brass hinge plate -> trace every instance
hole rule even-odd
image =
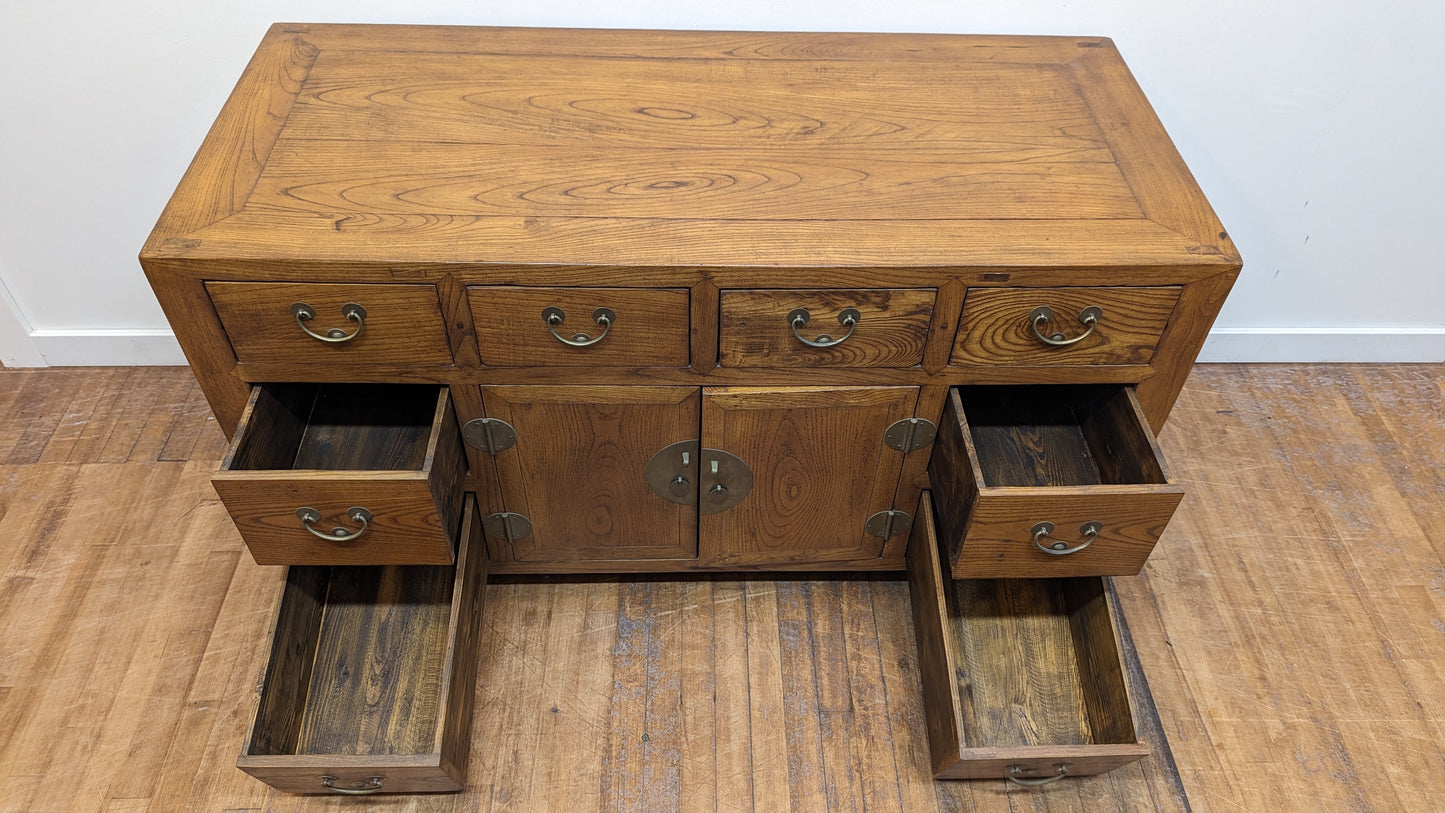
[[[911,528],[913,519],[908,513],[892,509],[876,513],[869,517],[865,524],[865,532],[886,540],[894,536],[908,532]]]
[[[516,444],[516,433],[514,428],[506,422],[496,418],[479,418],[467,422],[462,428],[462,437],[468,446],[493,454],[510,448]]]
[[[529,536],[533,530],[532,524],[526,516],[518,513],[508,512],[502,512],[489,515],[482,521],[484,529],[490,536],[510,542],[514,542]]]
[[[933,442],[937,433],[936,425],[925,419],[913,417],[900,420],[890,425],[884,433],[884,444],[890,448],[907,453],[925,447]]]

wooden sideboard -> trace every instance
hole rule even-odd
[[[140,260],[231,445],[213,483],[258,563],[292,565],[273,635],[273,658],[240,766],[283,790],[357,792],[457,789],[463,783],[476,648],[487,573],[909,570],[938,775],[1043,780],[1106,769],[1139,757],[1102,577],[1137,573],[1180,499],[1154,440],[1241,265],[1235,250],[1110,41],[1099,38],[657,32],[278,24],[268,31],[144,248]],[[1042,674],[1071,687],[1024,732],[998,720],[1012,683]],[[379,686],[360,687],[349,665],[361,661],[383,676]]]

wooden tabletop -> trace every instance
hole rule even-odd
[[[477,263],[718,267],[1235,266],[1238,256],[1113,45],[1103,38],[627,31],[278,24],[270,28],[142,253],[147,258],[269,259],[367,263]]]

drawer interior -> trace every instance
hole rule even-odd
[[[1134,744],[1135,732],[1103,583],[1099,578],[1065,579],[957,580],[947,587],[949,633],[956,644],[955,676],[962,714],[967,747],[1117,744]]]
[[[263,694],[247,755],[378,755],[427,753],[435,750],[440,718],[444,711],[444,673],[455,567],[446,566],[292,567],[289,571]]]
[[[282,383],[260,385],[251,415],[239,438],[226,468],[230,470],[420,470],[424,467],[437,410],[439,388],[431,385]]]
[[[1047,385],[1035,386],[961,387],[958,392],[985,486],[1057,486],[1165,484],[1168,479],[1123,385]]]

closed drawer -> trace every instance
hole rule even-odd
[[[930,462],[930,480],[937,500],[940,530],[950,550],[951,575],[960,578],[1017,578],[1135,574],[1141,569],[1182,497],[1183,490],[1169,480],[1162,456],[1131,387],[1116,385],[953,388],[949,395]]]
[[[290,567],[272,635],[270,660],[238,768],[284,792],[303,793],[459,791],[465,784],[487,562],[474,500],[469,495],[461,525],[456,566],[364,567]]]
[[[689,363],[689,291],[683,289],[578,288],[475,286],[467,289],[482,364],[507,367],[547,365],[589,367],[686,367]]]
[[[770,290],[725,290],[720,293],[719,365],[729,367],[912,367],[920,364],[930,324],[935,293],[934,289],[908,289],[810,290],[778,289]]]
[[[968,289],[950,363],[976,365],[1148,365],[1182,289],[1178,286],[1153,287],[1033,288],[976,288]]]
[[[1099,577],[1026,580],[954,580],[942,566],[928,491],[923,492],[906,555],[932,764],[938,779],[1011,779],[1024,781],[1102,773],[1134,762],[1149,754],[1148,746],[1138,741],[1108,589]]]
[[[335,284],[247,282],[209,282],[205,285],[240,363],[355,364],[373,366],[447,366],[454,363],[435,286],[427,284]]]
[[[315,384],[265,384],[255,386],[226,456],[211,481],[258,564],[451,564],[465,472],[464,455],[447,388],[425,385]]]

